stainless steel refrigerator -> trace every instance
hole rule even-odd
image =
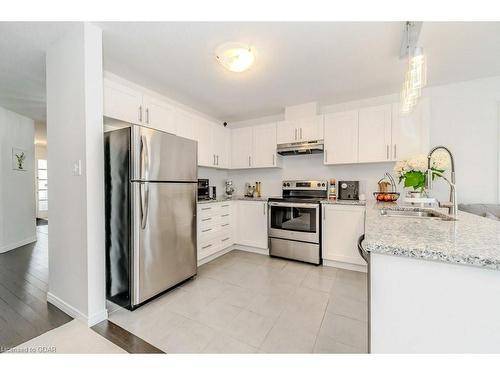
[[[197,180],[197,142],[141,126],[121,124],[122,128],[105,132],[105,195],[106,231],[106,284],[107,298],[120,306],[133,309],[195,275],[197,271],[196,226]]]

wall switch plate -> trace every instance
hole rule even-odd
[[[72,172],[73,176],[81,176],[82,173],[81,160],[78,160],[73,163],[73,165]]]

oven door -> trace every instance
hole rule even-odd
[[[319,216],[320,204],[288,202],[269,202],[269,237],[294,240],[315,243],[319,243]]]

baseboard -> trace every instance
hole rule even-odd
[[[2,253],[13,250],[17,248],[37,241],[37,236],[35,235],[14,243],[9,244],[1,246],[0,249],[0,253]]]
[[[361,265],[343,262],[337,261],[327,260],[323,259],[323,265],[326,266],[345,269],[353,271],[362,272],[367,273],[367,266],[365,265]]]
[[[198,261],[198,266],[200,266],[213,260],[233,250],[232,247],[233,246],[230,246],[217,252]]]
[[[248,246],[235,244],[233,246],[232,244],[231,250],[240,250],[255,253],[265,255],[269,255],[269,249],[267,248],[265,249]]]
[[[47,291],[47,301],[55,306],[64,312],[72,317],[81,321],[90,327],[102,321],[107,319],[108,313],[106,309],[93,315],[88,317],[83,313],[74,307],[62,300],[58,297]]]

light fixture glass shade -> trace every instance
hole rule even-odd
[[[242,72],[250,68],[255,60],[255,54],[253,49],[249,46],[239,43],[226,43],[217,47],[215,54],[216,58],[219,62],[223,66],[227,69],[233,72]]]
[[[408,58],[408,70],[405,76],[405,80],[403,84],[401,95],[401,104],[400,109],[401,113],[409,113],[416,106],[418,99],[421,95],[422,89],[427,84],[426,63],[425,56],[421,47],[416,47],[410,51]]]

